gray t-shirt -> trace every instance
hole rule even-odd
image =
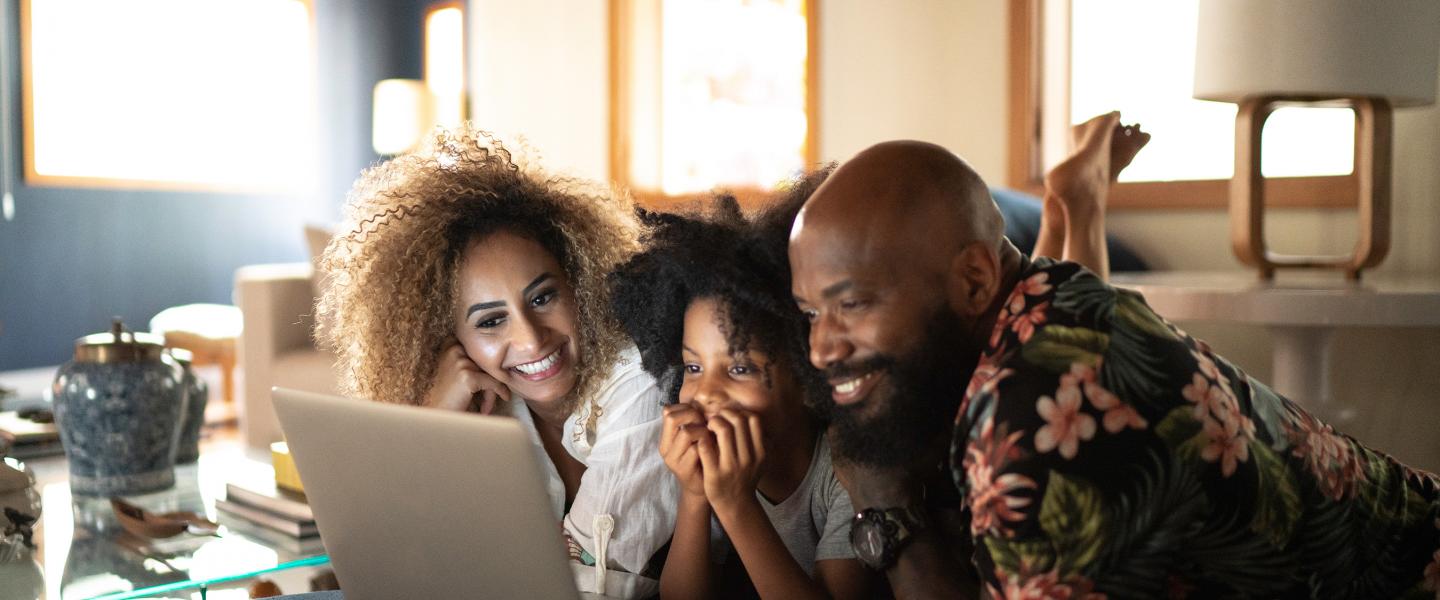
[[[773,504],[756,491],[757,499],[790,554],[807,574],[813,577],[815,562],[822,560],[855,558],[848,538],[854,513],[848,494],[840,484],[833,471],[829,447],[825,435],[821,432],[809,469],[801,483],[791,495],[777,504]],[[712,523],[712,557],[718,562],[731,554],[731,545],[716,521]]]

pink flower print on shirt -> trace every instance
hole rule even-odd
[[[969,491],[967,501],[971,510],[971,531],[973,535],[989,534],[1006,535],[1010,534],[1007,522],[1021,521],[1026,517],[1020,511],[1031,504],[1031,499],[1014,493],[1024,490],[1034,490],[1037,486],[1029,476],[1013,473],[997,474],[1006,468],[1010,461],[1018,457],[1021,451],[1017,445],[1024,432],[1018,431],[996,436],[993,419],[985,422],[978,440],[971,443],[967,448],[964,464]]]
[[[1359,484],[1367,479],[1361,460],[1347,439],[1335,432],[1331,426],[1322,423],[1310,415],[1296,415],[1292,414],[1295,418],[1286,424],[1288,436],[1292,445],[1291,454],[1303,460],[1307,468],[1315,478],[1318,486],[1325,495],[1333,500],[1340,501],[1352,496],[1357,490]]]
[[[1110,433],[1117,433],[1127,427],[1135,429],[1145,429],[1149,423],[1130,405],[1124,402],[1111,392],[1096,383],[1086,382],[1084,386],[1085,395],[1096,409],[1103,412],[1102,423],[1106,431]]]
[[[1432,562],[1425,568],[1423,582],[1424,589],[1431,591],[1436,592],[1436,599],[1440,600],[1440,550],[1436,550],[1433,556]]]
[[[1220,372],[1211,358],[1207,354],[1193,350],[1191,352],[1192,356],[1196,361],[1202,374],[1212,380],[1220,380]]]
[[[1071,365],[1069,372],[1061,374],[1060,381],[1062,387],[1079,386],[1083,391],[1084,395],[1096,409],[1104,413],[1102,421],[1107,432],[1116,433],[1128,426],[1135,429],[1145,429],[1149,423],[1132,407],[1110,391],[1098,383],[1098,368],[1089,366],[1083,363],[1076,362]]]
[[[1034,274],[1018,283],[1011,295],[1008,306],[1011,314],[1020,314],[1024,309],[1024,304],[1027,296],[1038,296],[1048,293],[1053,287],[1047,283],[1048,273],[1043,271]]]
[[[1011,327],[1017,334],[1019,340],[1022,344],[1028,342],[1033,335],[1036,327],[1046,322],[1046,316],[1045,312],[1048,308],[1049,302],[1044,302],[1033,307],[1028,311],[1022,314],[1016,315],[1012,323]]]
[[[1013,373],[1013,369],[1006,368],[1002,370],[998,369],[996,363],[990,360],[983,359],[977,366],[967,386],[964,398],[967,401],[978,393],[992,391],[1004,379]]]
[[[990,597],[999,600],[1103,600],[1106,596],[1100,593],[1092,592],[1093,583],[1082,575],[1071,575],[1062,581],[1057,570],[1031,575],[1026,567],[1019,573],[1008,573],[998,566],[995,571],[997,580],[1002,582],[1002,590],[989,585]]]
[[[999,348],[1004,332],[1010,328],[1014,317],[1007,307],[1001,309],[991,336],[989,340],[989,354],[998,355],[1003,353],[999,351]]]
[[[1209,442],[1201,451],[1201,458],[1207,462],[1220,462],[1222,476],[1227,477],[1233,475],[1239,463],[1248,461],[1248,441],[1253,435],[1253,425],[1249,426],[1250,431],[1248,436],[1239,418],[1222,421],[1207,417],[1203,423],[1205,435],[1209,438]]]
[[[1081,394],[1078,378],[1062,376],[1060,385],[1054,398],[1042,395],[1037,402],[1037,412],[1047,423],[1035,433],[1034,444],[1037,452],[1044,453],[1058,448],[1060,455],[1066,459],[1073,459],[1078,452],[1079,441],[1093,438],[1096,428],[1096,423],[1093,417],[1080,411],[1082,407]]]

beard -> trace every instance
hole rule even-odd
[[[927,321],[924,337],[908,356],[880,355],[860,362],[837,365],[825,371],[826,378],[850,378],[870,372],[884,373],[887,380],[870,392],[870,397],[856,405],[842,406],[827,397],[821,404],[822,412],[830,421],[829,433],[831,448],[837,460],[868,467],[894,467],[907,465],[929,455],[936,445],[948,438],[969,372],[978,358],[978,352],[965,343],[965,327],[954,313],[943,307]]]

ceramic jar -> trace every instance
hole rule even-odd
[[[62,366],[53,384],[55,415],[68,461],[72,494],[95,496],[133,495],[166,489],[174,485],[174,466],[181,422],[186,410],[181,367],[166,353],[158,337],[126,331],[117,318],[110,333],[90,335],[76,341],[74,360]]]
[[[182,384],[186,398],[186,410],[180,428],[176,458],[176,465],[195,463],[198,459],[199,454],[198,445],[201,430],[204,424],[205,410],[208,403],[208,386],[204,380],[198,377],[192,367],[192,355],[188,350],[172,348],[167,351],[182,368]]]

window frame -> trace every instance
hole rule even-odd
[[[23,184],[30,187],[126,190],[143,191],[223,193],[228,194],[273,194],[292,195],[304,193],[306,190],[293,186],[270,183],[225,184],[212,182],[173,181],[147,179],[41,174],[35,168],[35,140],[33,70],[31,43],[32,37],[30,16],[32,3],[40,0],[19,0],[19,30],[21,91]],[[300,3],[306,10],[309,33],[309,47],[303,59],[312,74],[309,93],[312,105],[308,108],[318,131],[318,82],[316,78],[318,55],[318,28],[314,0],[292,0]]]
[[[609,41],[608,56],[610,90],[609,99],[610,132],[609,139],[609,175],[612,183],[627,192],[641,205],[651,209],[662,210],[673,208],[695,199],[708,197],[710,192],[670,195],[659,190],[647,189],[634,185],[630,178],[631,138],[632,131],[630,98],[633,92],[632,76],[633,52],[629,41],[634,39],[634,24],[632,19],[637,3],[646,0],[610,0],[608,8]],[[806,169],[818,166],[819,87],[818,32],[819,0],[804,0],[807,42],[805,86],[807,129],[802,152]],[[771,196],[772,191],[752,186],[717,186],[735,197],[744,208],[755,208]],[[663,0],[656,0],[656,11],[664,9],[658,4]]]
[[[1044,132],[1042,127],[1045,74],[1043,70],[1045,0],[1008,0],[1008,89],[1010,100],[1008,123],[1007,185],[1038,196],[1044,194],[1041,152]],[[1152,182],[1122,182],[1113,186],[1108,201],[1108,208],[1125,210],[1178,209],[1227,209],[1230,204],[1231,179],[1210,179]],[[1357,171],[1348,175],[1265,178],[1265,197],[1269,206],[1291,208],[1354,208],[1358,203],[1359,184]],[[1061,93],[1067,116],[1069,105],[1069,72],[1061,78],[1065,86]],[[1069,0],[1049,0],[1063,6],[1068,23]]]

